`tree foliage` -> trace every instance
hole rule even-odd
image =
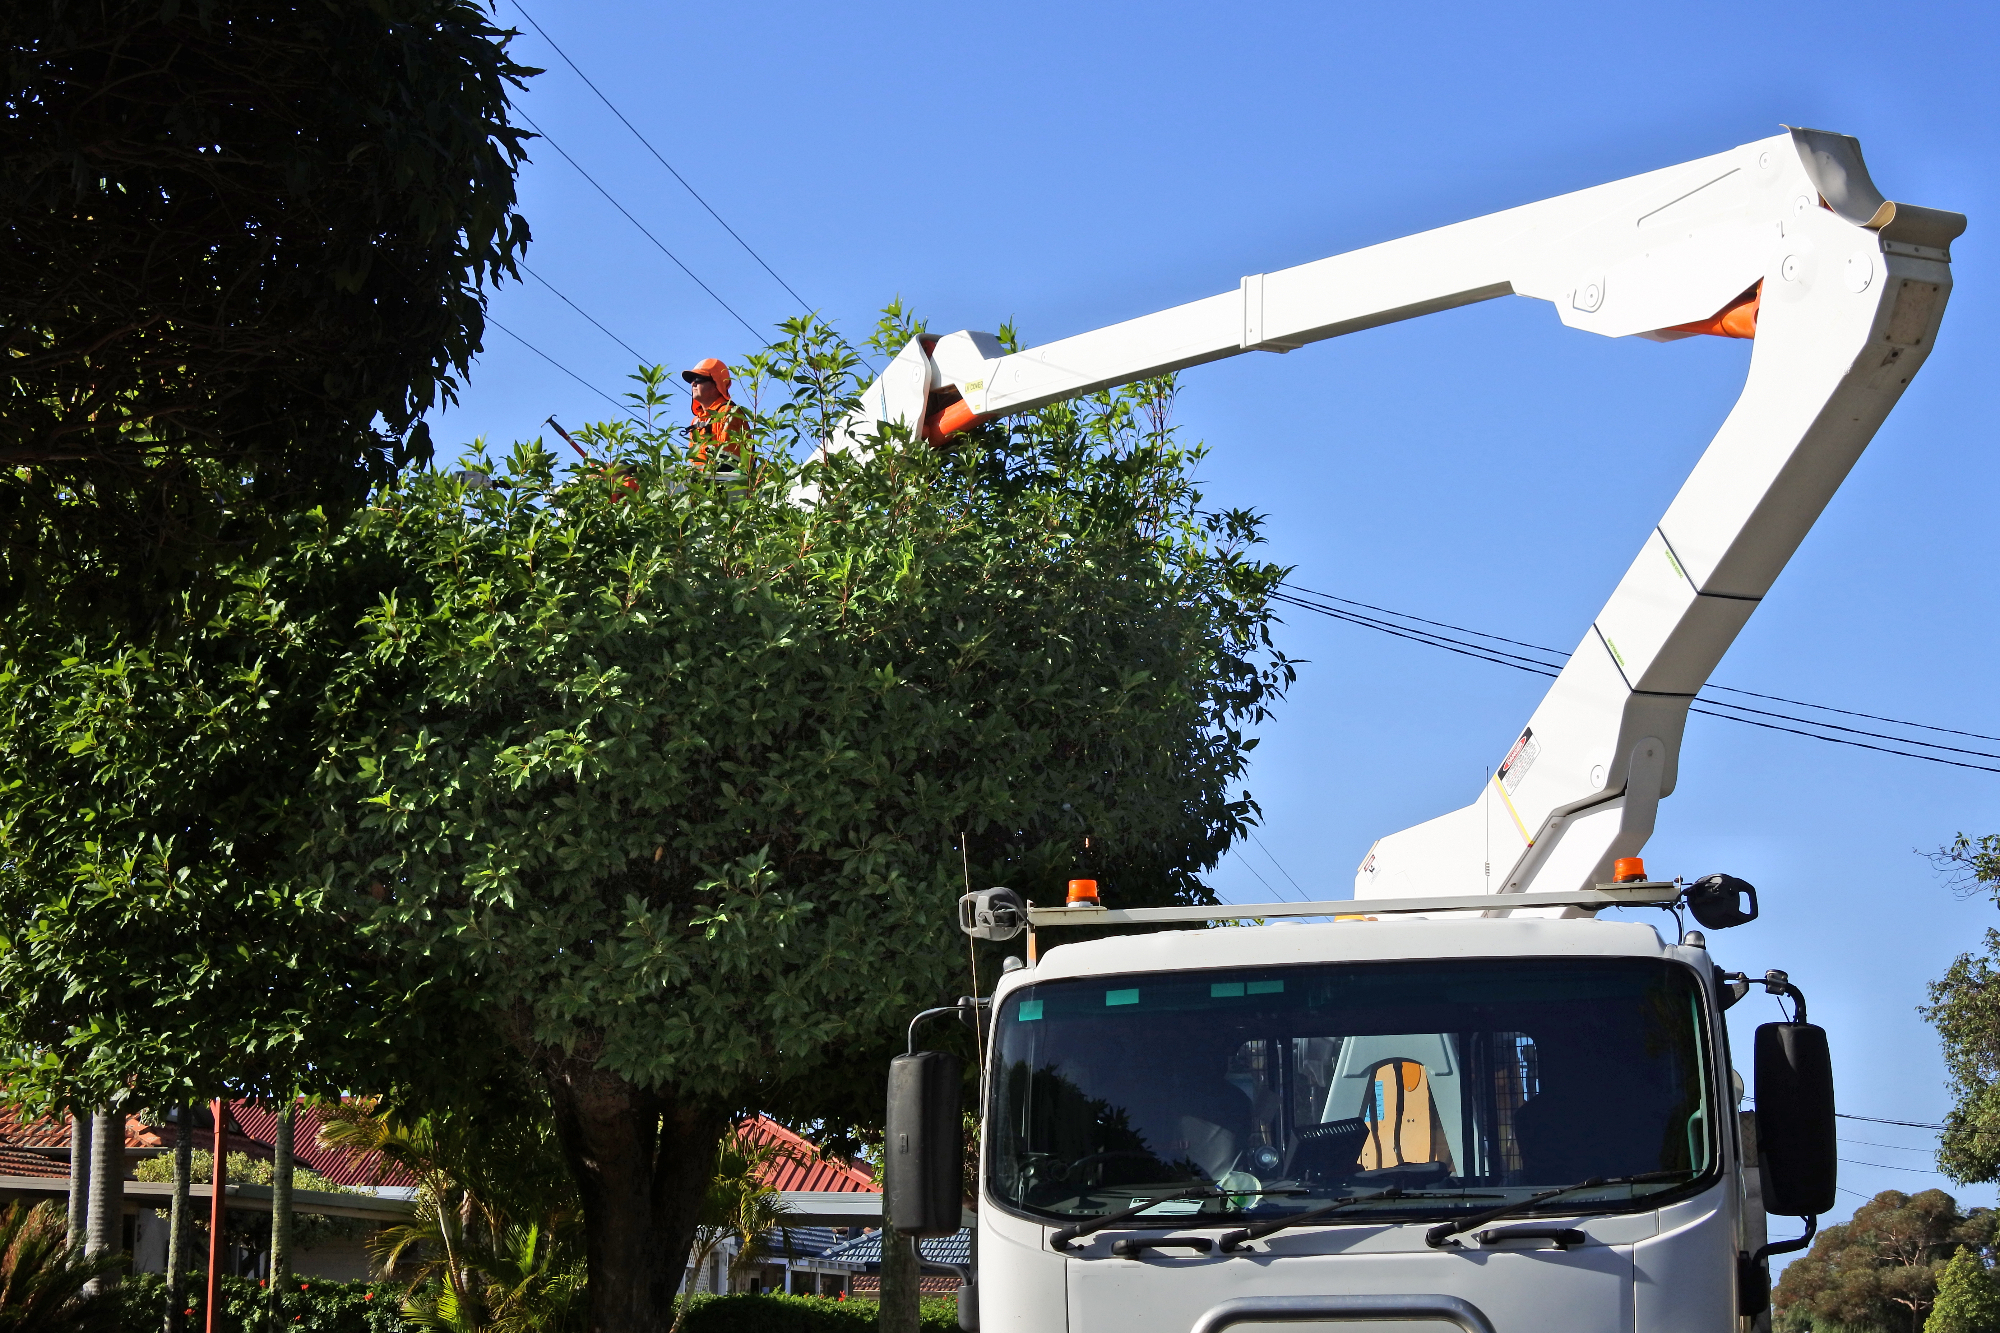
[[[1924,1325],[1924,1333],[1995,1333],[2000,1330],[2000,1286],[1986,1260],[1974,1250],[1961,1250],[1949,1260],[1939,1275],[1934,1305]]]
[[[473,474],[412,473],[348,520],[302,515],[282,555],[226,568],[225,596],[176,602],[172,635],[81,634],[33,617],[5,625],[0,886],[0,1028],[16,1089],[79,1105],[121,1096],[188,1102],[216,1092],[391,1087],[413,1103],[489,1081],[501,1039],[543,1077],[590,1225],[592,1299],[628,1302],[599,1326],[655,1321],[669,1304],[722,1129],[743,1108],[825,1118],[879,1116],[881,1064],[911,1013],[967,988],[954,916],[964,835],[971,876],[1049,900],[1072,875],[1096,878],[1121,905],[1208,901],[1203,879],[1256,812],[1240,784],[1258,722],[1292,677],[1267,632],[1278,567],[1255,560],[1256,516],[1204,510],[1190,474],[1202,455],[1168,424],[1172,382],[1149,383],[982,429],[950,453],[894,436],[867,455],[802,461],[858,398],[857,357],[822,326],[803,320],[741,374],[761,466],[749,486],[694,468],[676,430],[614,423],[584,432],[598,462],[565,469],[538,441],[477,461]],[[657,370],[645,373],[637,404],[650,421],[661,404]]]
[[[1919,1333],[1937,1295],[1939,1280],[1952,1256],[1967,1248],[1980,1253],[1992,1246],[1996,1215],[1985,1208],[1962,1213],[1950,1194],[1934,1189],[1911,1195],[1892,1190],[1882,1192],[1856,1210],[1850,1222],[1821,1230],[1810,1251],[1786,1265],[1772,1297],[1779,1326],[1800,1331],[1824,1325],[1863,1327],[1889,1333]]]
[[[768,1170],[792,1152],[784,1143],[755,1141],[739,1124],[726,1135],[719,1148],[712,1179],[704,1195],[688,1266],[697,1276],[703,1273],[712,1256],[732,1239],[736,1244],[728,1275],[732,1282],[754,1271],[772,1251],[771,1233],[782,1230],[789,1208],[768,1181]],[[687,1307],[683,1304],[677,1314],[676,1329],[685,1317]]]
[[[161,634],[118,627],[80,630],[61,617],[22,613],[0,623],[0,991],[0,1055],[11,1094],[47,1105],[198,1104],[218,1094],[280,1100],[294,1093],[435,1083],[444,1074],[482,1091],[491,1067],[473,1048],[484,1027],[419,977],[406,977],[355,931],[356,918],[289,870],[309,810],[313,767],[324,748],[325,691],[365,612],[399,576],[393,565],[327,558],[342,529],[315,513],[292,520],[293,546],[267,562],[224,565],[215,597],[181,593],[163,609]],[[429,1058],[435,1048],[459,1052],[448,1065]]]
[[[1142,432],[1130,397],[1067,408],[952,455],[918,445],[824,466],[818,505],[796,505],[778,465],[740,499],[687,481],[674,437],[613,426],[594,435],[622,480],[556,472],[551,453],[525,445],[490,467],[503,485],[478,490],[433,474],[393,491],[356,538],[415,574],[413,591],[368,613],[368,649],[331,697],[343,702],[322,771],[325,829],[308,851],[328,898],[367,916],[367,929],[477,992],[523,1047],[583,1051],[619,1077],[741,1104],[772,1084],[813,1076],[856,1035],[885,1033],[957,984],[952,905],[962,886],[956,835],[967,833],[974,878],[1049,897],[1068,876],[1093,875],[1122,903],[1190,901],[1252,809],[1236,790],[1250,744],[1240,727],[1262,716],[1286,669],[1264,641],[1263,597],[1280,573],[1243,555],[1256,532],[1248,514],[1202,515],[1186,474],[1198,456],[1164,432]],[[811,381],[766,426],[780,435],[831,415]],[[803,375],[802,345],[766,379]],[[386,671],[409,686],[367,697]]]
[[[17,1198],[0,1211],[0,1329],[8,1333],[114,1333],[120,1327],[118,1305],[114,1294],[90,1295],[85,1288],[91,1279],[114,1273],[124,1266],[124,1254],[114,1250],[89,1258],[78,1245],[72,1246],[65,1211],[53,1201],[36,1204]]]
[[[171,585],[182,563],[260,535],[259,515],[322,503],[350,505],[404,462],[429,456],[420,413],[450,396],[483,338],[482,282],[510,272],[529,235],[515,208],[514,174],[526,135],[507,123],[507,88],[533,72],[507,58],[505,37],[472,0],[187,0],[19,0],[0,8],[5,77],[0,138],[0,350],[10,369],[0,446],[0,576],[10,600],[34,599],[51,586],[102,599],[107,578],[133,607]]]
[[[1942,978],[1930,984],[1929,1003],[1919,1011],[1939,1032],[1953,1096],[1939,1147],[1939,1168],[1955,1180],[1967,1183],[2000,1180],[2000,931],[1986,930],[1983,955],[1960,954]],[[1975,840],[1961,834],[1932,858],[1953,876],[1954,885],[1965,893],[1990,891],[2000,903],[2000,836],[1990,835]]]

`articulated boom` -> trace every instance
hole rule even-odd
[[[1887,202],[1872,184],[1855,139],[1819,131],[1795,130],[1721,154],[1287,269],[1243,278],[1237,290],[1009,355],[990,334],[963,332],[911,342],[877,380],[828,448],[865,448],[886,423],[941,441],[976,422],[1252,350],[1287,352],[1312,342],[1513,293],[1552,302],[1565,325],[1607,336],[1682,337],[1702,333],[1755,338],[1748,377],[1735,407],[1480,796],[1463,808],[1378,840],[1356,872],[1356,897],[1573,891],[1610,880],[1612,859],[1637,854],[1652,831],[1658,800],[1672,792],[1688,706],[1927,356],[1951,288],[1948,245],[1965,227],[1962,215]]]

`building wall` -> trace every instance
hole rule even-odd
[[[335,1281],[363,1281],[375,1277],[373,1261],[367,1251],[367,1237],[336,1238],[309,1249],[294,1250],[292,1271],[301,1278]],[[141,1209],[137,1211],[132,1242],[132,1271],[140,1273],[161,1273],[165,1272],[170,1221],[165,1210]],[[260,1253],[253,1257],[231,1248],[235,1261],[224,1270],[230,1272],[244,1271],[253,1261],[258,1275],[267,1273],[268,1254]],[[205,1256],[192,1256],[197,1269],[205,1263]]]

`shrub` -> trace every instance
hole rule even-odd
[[[281,1291],[279,1324],[295,1333],[416,1333],[400,1314],[403,1286],[393,1283],[339,1282],[296,1277]],[[220,1333],[265,1333],[262,1318],[267,1292],[260,1280],[225,1276],[221,1281]],[[166,1296],[164,1275],[150,1273],[127,1277],[121,1285],[122,1325],[130,1333],[147,1333],[162,1326]],[[187,1309],[191,1314],[188,1327],[201,1328],[203,1277],[190,1273]]]
[[[803,1296],[738,1294],[726,1296],[698,1295],[687,1298],[688,1309],[679,1326],[679,1333],[874,1333],[881,1317],[876,1302]],[[927,1298],[922,1302],[921,1327],[924,1333],[956,1333],[958,1323],[955,1297]]]

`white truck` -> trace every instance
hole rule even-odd
[[[828,448],[871,448],[886,422],[941,442],[974,422],[1245,351],[1276,351],[1509,293],[1551,301],[1565,325],[1610,336],[1753,338],[1744,393],[1480,795],[1462,808],[1377,841],[1359,864],[1352,899],[1307,903],[1117,910],[1080,881],[1064,906],[1038,906],[1003,888],[966,896],[960,924],[978,938],[1028,938],[990,997],[961,1002],[985,1018],[976,1266],[961,1294],[962,1323],[987,1330],[1165,1333],[1284,1323],[1339,1327],[1411,1321],[1479,1333],[1548,1329],[1718,1332],[1768,1319],[1768,1254],[1803,1246],[1834,1199],[1833,1100],[1826,1041],[1783,971],[1759,979],[1795,1004],[1794,1020],[1757,1029],[1755,1117],[1737,1112],[1746,1090],[1733,1065],[1722,1012],[1754,982],[1713,962],[1703,932],[1596,917],[1605,907],[1664,907],[1713,931],[1754,917],[1755,890],[1725,875],[1686,883],[1647,880],[1638,857],[1673,784],[1687,707],[1928,354],[1950,290],[1949,248],[1964,218],[1884,200],[1850,137],[1797,129],[1719,155],[1243,281],[1235,291],[1011,355],[978,332],[912,341]],[[914,1042],[890,1070],[887,1205],[890,1225],[910,1236],[956,1231],[960,1221],[959,1062]],[[1041,931],[1091,925],[1102,937],[1038,951]],[[1804,1218],[1803,1237],[1769,1243],[1766,1213]],[[1232,918],[1265,923],[1249,929],[1193,929]]]

